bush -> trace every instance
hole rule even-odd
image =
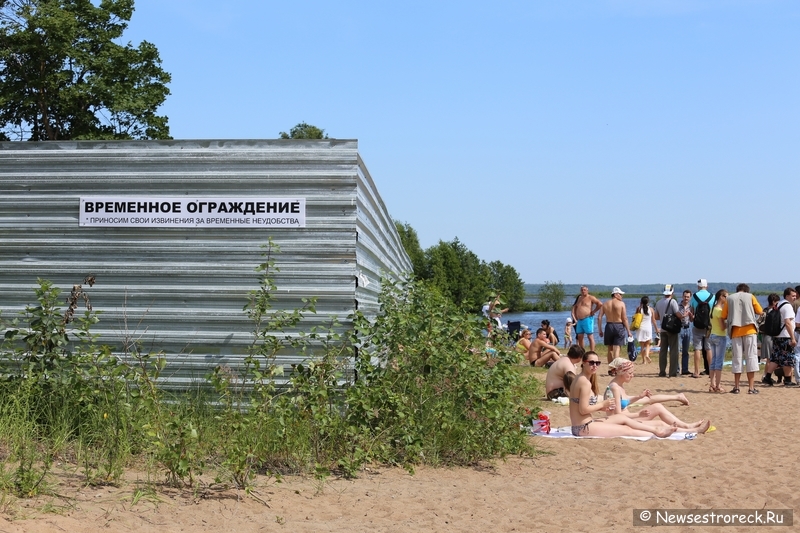
[[[420,284],[392,285],[386,281],[381,297],[382,313],[373,324],[361,318],[356,325],[361,345],[356,360],[357,382],[347,391],[349,426],[360,428],[369,441],[369,450],[376,458],[390,463],[464,464],[526,450],[528,441],[520,430],[523,417],[520,401],[535,384],[523,378],[516,364],[518,358],[515,352],[501,346],[490,352],[482,335],[482,320],[460,313],[450,301]]]
[[[384,284],[380,314],[373,322],[356,313],[353,330],[346,335],[336,333],[338,324],[292,336],[283,331],[301,326],[304,313],[314,313],[314,299],[295,311],[272,310],[274,244],[270,242],[260,267],[260,285],[244,308],[254,325],[251,352],[240,369],[218,367],[208,376],[206,385],[191,393],[169,394],[156,385],[169,363],[163,354],[141,353],[134,344],[123,359],[113,356],[109,347],[98,345],[90,327],[100,319],[77,284],[64,311],[57,304],[61,292],[43,279],[36,290],[37,304],[29,307],[21,318],[5,324],[3,374],[0,383],[0,445],[11,452],[0,467],[0,488],[26,498],[47,490],[49,471],[57,458],[74,457],[89,484],[117,483],[130,459],[143,458],[148,467],[159,471],[171,486],[195,486],[199,474],[211,469],[218,483],[231,484],[250,493],[257,473],[312,472],[322,478],[334,470],[352,477],[368,461],[401,464],[462,465],[528,450],[527,439],[519,426],[525,422],[523,400],[532,397],[537,383],[520,372],[517,354],[504,345],[488,350],[482,320],[465,313],[425,283]],[[274,379],[287,376],[276,359],[281,350],[290,345],[305,355],[305,361],[292,367],[286,383],[278,388]],[[84,315],[74,313],[80,298],[88,303]]]

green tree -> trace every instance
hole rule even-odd
[[[542,311],[561,311],[563,307],[563,301],[565,297],[565,293],[563,284],[561,281],[555,282],[546,281],[543,286],[539,289],[538,296],[538,303],[537,308]]]
[[[419,278],[423,277],[425,270],[425,254],[420,245],[417,233],[408,223],[402,223],[395,220],[395,226],[398,232],[402,244],[412,263],[414,275]]]
[[[98,4],[89,0],[0,0],[0,138],[8,140],[119,139],[169,139],[168,117],[155,115],[169,93],[170,75],[161,68],[161,60],[155,46],[145,40],[137,47],[113,42],[121,38],[134,11],[134,0],[103,0]]]
[[[448,297],[457,305],[469,311],[478,311],[488,296],[491,280],[491,274],[488,266],[456,238],[451,242],[440,241],[437,245],[429,248],[425,251],[425,260],[426,268],[423,278],[426,279],[444,295]]]
[[[328,139],[328,135],[325,134],[325,130],[312,125],[306,124],[305,122],[301,122],[292,128],[289,133],[283,132],[279,134],[281,139]]]
[[[506,265],[499,261],[493,261],[488,265],[490,272],[492,281],[491,288],[496,292],[501,294],[504,298],[509,309],[513,312],[527,309],[525,302],[525,290],[524,285],[517,272],[512,266]]]

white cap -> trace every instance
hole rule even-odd
[[[626,294],[618,287],[614,287],[611,293],[612,295],[617,294]]]
[[[674,289],[673,285],[669,284],[665,285],[664,290],[662,294],[666,296],[672,295],[674,291]]]
[[[702,278],[698,280],[697,285],[700,288],[707,288],[708,286],[707,280]]]

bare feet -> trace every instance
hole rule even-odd
[[[661,438],[665,438],[670,436],[671,435],[676,431],[676,427],[661,427],[663,428],[659,428],[655,429],[654,433],[657,437]]]
[[[710,420],[706,420],[697,428],[697,432],[703,434],[707,432],[710,427],[711,423]]]
[[[689,402],[685,395],[682,393],[678,395],[679,401],[684,405],[688,406],[689,404]]]

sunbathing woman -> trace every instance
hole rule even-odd
[[[639,403],[643,405],[650,405],[658,403],[663,403],[671,401],[676,401],[687,406],[689,405],[689,401],[683,393],[668,395],[670,394],[662,394],[652,395],[648,389],[647,392],[647,396],[639,397],[630,403]],[[610,368],[617,369],[619,365],[623,365],[630,362],[629,360],[621,357],[614,359],[609,365]]]
[[[609,412],[626,415],[647,424],[660,427],[670,426],[692,432],[705,433],[710,426],[710,421],[703,420],[693,423],[686,423],[682,421],[659,403],[654,403],[634,414],[628,410],[628,405],[633,403],[640,402],[645,399],[649,399],[650,391],[646,389],[641,395],[632,397],[627,394],[624,388],[624,384],[628,383],[634,378],[634,364],[630,361],[619,358],[620,363],[615,364],[616,375],[609,384],[604,396],[607,400],[613,394],[613,407]]]
[[[606,412],[614,403],[610,400],[598,400],[597,372],[600,361],[595,351],[587,351],[582,358],[582,371],[573,381],[569,374],[565,375],[565,387],[569,387],[570,405],[570,416],[572,427],[572,435],[577,436],[611,437],[632,436],[637,437],[655,435],[662,438],[670,435],[677,430],[673,427],[662,426],[656,427],[635,420],[624,414],[613,414],[602,420],[593,420],[592,413],[597,412]]]

